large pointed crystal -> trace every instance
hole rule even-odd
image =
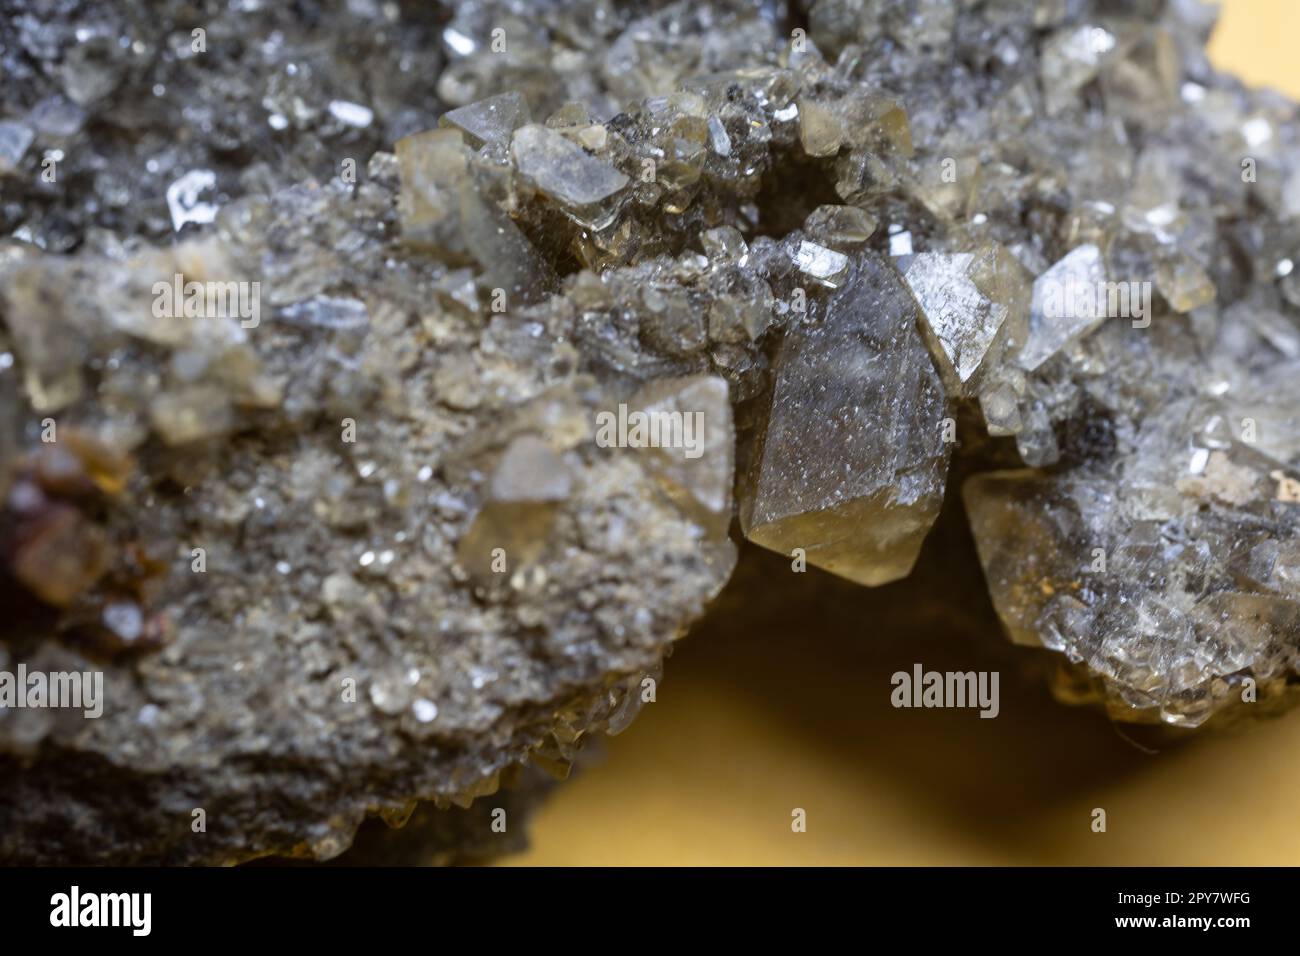
[[[891,266],[872,254],[855,259],[849,279],[829,302],[822,323],[793,329],[775,360],[776,379],[765,429],[754,451],[741,504],[741,524],[749,540],[787,555],[801,548],[808,562],[861,584],[878,585],[907,575],[942,502],[949,450],[944,438],[945,395],[937,372],[916,328],[916,306]]]

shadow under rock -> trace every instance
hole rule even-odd
[[[789,558],[746,545],[733,579],[667,664],[667,681],[722,687],[751,697],[785,726],[830,753],[845,774],[887,780],[903,799],[928,805],[958,827],[978,818],[975,831],[1006,845],[1033,839],[1025,821],[1071,801],[1075,796],[1151,767],[1158,751],[1189,745],[1187,740],[1146,726],[1115,727],[1099,709],[1066,706],[1053,699],[1044,677],[1054,662],[1047,652],[1015,647],[1005,637],[990,601],[958,495],[950,494],[943,513],[926,542],[916,568],[907,579],[877,588],[864,588],[812,568],[795,574]],[[996,719],[980,719],[977,709],[896,709],[891,702],[891,675],[920,663],[926,671],[999,671],[1000,711]]]

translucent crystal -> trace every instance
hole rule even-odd
[[[915,306],[890,266],[872,255],[856,259],[848,280],[828,304],[823,325],[793,332],[782,346],[775,365],[776,379],[764,429],[755,449],[741,506],[742,526],[748,539],[785,555],[802,548],[808,562],[859,583],[877,585],[907,575],[941,503],[950,448],[942,437],[945,402],[939,378],[915,327]]]
[[[833,288],[840,285],[848,271],[849,259],[845,254],[807,240],[802,240],[795,251],[794,261],[799,270],[813,280]]]
[[[686,378],[660,380],[642,388],[631,398],[630,407],[651,415],[692,416],[700,429],[692,435],[697,447],[662,447],[644,449],[647,466],[667,493],[685,513],[695,518],[714,535],[724,537],[731,520],[735,440],[727,383],[717,376],[694,376]]]
[[[508,570],[536,561],[541,555],[554,524],[559,504],[569,496],[573,480],[566,465],[545,440],[535,435],[523,435],[513,441],[504,452],[490,478],[483,503],[458,547],[458,559],[470,574],[486,583]]]
[[[232,428],[234,419],[229,401],[224,393],[214,388],[203,386],[196,386],[156,397],[151,408],[152,424],[168,445],[183,445],[224,434]]]
[[[1084,24],[1062,30],[1051,37],[1043,47],[1041,73],[1049,113],[1060,112],[1072,103],[1078,90],[1097,76],[1105,62],[1115,54],[1119,41],[1113,33],[1101,26],[1093,24]]]
[[[527,302],[542,295],[551,283],[549,270],[539,253],[500,206],[485,195],[472,167],[459,129],[431,130],[399,139],[395,151],[401,171],[402,188],[399,207],[404,240],[412,245],[440,252],[453,264],[474,262],[482,271],[489,285],[507,290]]]
[[[629,178],[610,165],[594,157],[558,133],[537,124],[529,124],[515,131],[512,140],[512,153],[520,174],[542,192],[591,225],[601,218],[602,204],[624,190],[629,182]]]
[[[1186,313],[1212,302],[1216,294],[1216,288],[1206,271],[1196,262],[1183,258],[1176,261],[1162,263],[1157,272],[1156,284],[1161,294],[1176,312]]]
[[[447,112],[440,119],[440,125],[454,126],[463,132],[471,146],[478,147],[484,144],[508,145],[514,132],[531,121],[530,112],[526,101],[519,92],[509,91]]]
[[[34,138],[34,132],[24,124],[4,120],[0,125],[0,177],[17,171],[20,162]]]
[[[951,254],[921,253],[911,258],[904,276],[921,309],[923,324],[945,382],[959,393],[990,363],[999,361],[1003,352],[1024,341],[1028,315],[1029,285],[1021,267],[1002,246],[991,242],[975,252]]]
[[[871,214],[857,207],[838,205],[821,205],[811,212],[804,223],[804,230],[811,239],[835,249],[851,248],[863,244],[874,234],[878,224]]]
[[[800,140],[804,150],[809,156],[818,157],[834,156],[838,151],[843,141],[843,132],[839,118],[813,101],[805,99],[799,103],[799,130]]]
[[[1034,281],[1028,336],[1017,360],[1021,367],[1029,371],[1036,370],[1069,344],[1082,338],[1098,327],[1106,318],[1107,299],[1103,289],[1107,276],[1101,252],[1095,245],[1086,244],[1076,248],[1042,274]]]

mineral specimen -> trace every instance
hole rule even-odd
[[[1300,672],[1300,511],[1300,116],[1295,105],[1214,73],[1201,50],[1212,23],[1194,0],[688,2],[649,5],[343,2],[248,6],[127,2],[21,6],[0,22],[0,594],[0,669],[104,672],[105,712],[94,720],[56,709],[0,710],[0,862],[233,862],[266,855],[337,856],[368,814],[401,821],[419,800],[467,806],[531,762],[562,773],[586,734],[625,727],[670,646],[728,578],[733,517],[748,540],[871,586],[906,576],[956,474],[997,611],[1014,641],[1062,654],[1071,695],[1103,700],[1116,718],[1187,726],[1285,694]],[[651,416],[682,442],[597,441],[597,420],[624,410]]]

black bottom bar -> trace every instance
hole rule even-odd
[[[728,934],[787,928],[843,929],[854,933],[921,934],[917,939],[1012,940],[1041,932],[1043,943],[1101,936],[1149,942],[1180,941],[1193,934],[1230,944],[1260,930],[1279,933],[1289,925],[1295,891],[1294,871],[1254,869],[1020,869],[706,870],[396,869],[384,870],[243,868],[226,870],[74,869],[0,870],[0,903],[6,943],[35,935],[80,933],[83,940],[148,938],[170,940],[342,943],[348,939],[442,939],[448,945],[465,934],[480,935],[485,944],[508,943],[512,934],[601,945],[605,919],[629,932],[662,933],[676,924],[720,927]]]

